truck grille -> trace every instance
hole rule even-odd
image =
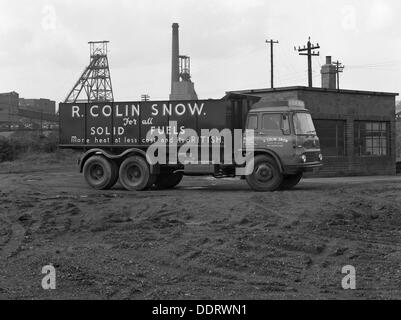
[[[307,152],[309,153],[305,153],[306,158],[306,162],[308,163],[313,162],[319,162],[319,153],[315,152]]]

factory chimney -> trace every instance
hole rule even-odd
[[[173,23],[172,28],[172,69],[171,88],[171,92],[173,92],[173,86],[174,82],[179,82],[179,31],[179,27],[178,23]]]
[[[326,56],[326,64],[322,66],[321,70],[322,80],[322,88],[331,89],[336,89],[337,83],[337,73],[336,66],[332,64],[332,57],[330,56]]]
[[[172,66],[171,83],[171,87],[170,100],[198,100],[198,98],[194,88],[194,84],[191,80],[190,69],[190,58],[187,56],[180,55],[179,50],[179,27],[178,23],[173,23],[172,28]]]

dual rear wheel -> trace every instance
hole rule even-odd
[[[137,156],[133,156],[129,157],[122,162],[119,168],[116,162],[99,155],[100,156],[93,156],[87,160],[83,168],[84,176],[88,184],[93,188],[99,190],[106,190],[111,188],[116,184],[119,179],[122,186],[126,189],[132,191],[141,191],[150,188],[154,185],[158,189],[169,189],[178,185],[182,179],[182,173],[175,173],[172,171],[168,171],[162,172],[158,175],[151,174],[149,165],[143,157]]]
[[[152,186],[156,178],[157,177],[150,173],[150,169],[145,159],[141,157],[137,156],[133,156],[124,160],[121,165],[119,171],[120,182],[123,187],[128,190],[133,191],[141,191],[146,189]]]
[[[118,168],[117,164],[113,161],[111,161],[102,156],[93,156],[87,160],[84,166],[83,170],[85,179],[90,186],[95,189],[100,190],[104,190],[112,188],[116,183],[118,179]]]

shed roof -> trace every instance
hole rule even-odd
[[[276,92],[297,91],[301,91],[320,92],[324,93],[325,92],[329,92],[334,93],[367,95],[386,96],[390,96],[395,97],[399,95],[399,93],[382,92],[368,91],[357,90],[339,89],[340,90],[334,89],[330,89],[315,87],[310,88],[305,86],[291,86],[289,87],[282,87],[271,89],[272,88],[253,89],[233,91],[229,91],[226,93],[226,97],[231,94],[254,96],[257,96],[263,94]]]

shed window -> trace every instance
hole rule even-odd
[[[390,154],[390,138],[389,140],[390,132],[389,127],[390,127],[388,122],[377,122],[355,121],[355,154],[358,156],[386,156]]]

